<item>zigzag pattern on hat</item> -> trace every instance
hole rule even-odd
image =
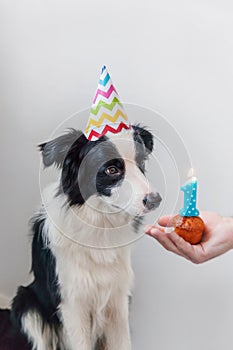
[[[94,125],[94,126],[100,128],[104,120],[106,120],[112,123],[116,123],[120,118],[121,116],[127,123],[128,119],[127,117],[121,110],[117,109],[116,113],[112,116],[104,112],[103,112],[98,120],[95,120],[91,118],[90,117],[89,122],[86,129],[86,133],[88,133],[89,129]]]
[[[107,103],[103,101],[99,101],[98,105],[94,108],[91,109],[91,113],[95,115],[97,115],[99,111],[102,106],[111,111],[112,111],[116,103],[117,103],[123,108],[122,104],[120,102],[117,97],[114,97],[112,102],[109,104],[107,104]]]
[[[116,90],[112,83],[111,78],[105,66],[104,66],[102,70],[101,75],[96,93],[94,99],[92,108],[91,108],[89,120],[85,131],[86,137],[90,140],[95,140],[109,132],[116,134],[124,129],[130,129],[130,124],[128,118],[125,113]]]
[[[97,139],[104,135],[108,132],[110,132],[114,134],[121,132],[124,129],[130,129],[130,127],[125,124],[122,121],[118,126],[117,128],[114,128],[109,125],[106,125],[101,133],[99,133],[94,130],[91,131],[90,135],[90,139],[92,139],[92,137],[96,137]]]
[[[115,91],[117,95],[117,92],[114,87],[115,86],[111,85],[108,90],[107,92],[106,90],[106,92],[99,89],[98,89],[94,98],[94,101],[93,102],[95,103],[98,97],[101,95],[107,98],[108,99],[111,95],[113,91]]]

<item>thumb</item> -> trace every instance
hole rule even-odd
[[[158,219],[158,224],[161,226],[172,226],[171,221],[173,217],[174,216],[168,215],[164,216],[163,216]]]

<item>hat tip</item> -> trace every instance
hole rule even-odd
[[[103,73],[106,68],[106,65],[103,65],[101,73]]]

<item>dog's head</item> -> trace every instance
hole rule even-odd
[[[69,203],[71,206],[82,205],[91,198],[94,198],[104,202],[107,207],[111,210],[122,210],[132,216],[140,216],[158,207],[161,200],[159,193],[151,191],[150,186],[145,176],[145,162],[153,149],[153,135],[147,130],[138,125],[134,125],[129,131],[120,134],[104,136],[96,141],[89,141],[82,132],[72,129],[65,134],[39,146],[42,152],[43,162],[46,167],[54,165],[61,169],[61,178],[59,191],[65,194]]]

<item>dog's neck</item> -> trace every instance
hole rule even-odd
[[[47,236],[49,244],[55,247],[65,247],[69,250],[82,250],[87,252],[97,260],[101,258],[113,260],[119,252],[120,248],[126,246],[138,237],[133,228],[132,218],[123,211],[117,211],[108,207],[106,211],[105,203],[100,198],[96,197],[91,200],[86,202],[81,206],[70,207],[66,200],[65,195],[53,196],[56,192],[56,185],[52,185],[47,188],[43,194],[43,200],[45,209],[46,225],[45,235]],[[98,251],[114,250],[111,248],[118,248],[114,254],[104,254],[95,252]]]

